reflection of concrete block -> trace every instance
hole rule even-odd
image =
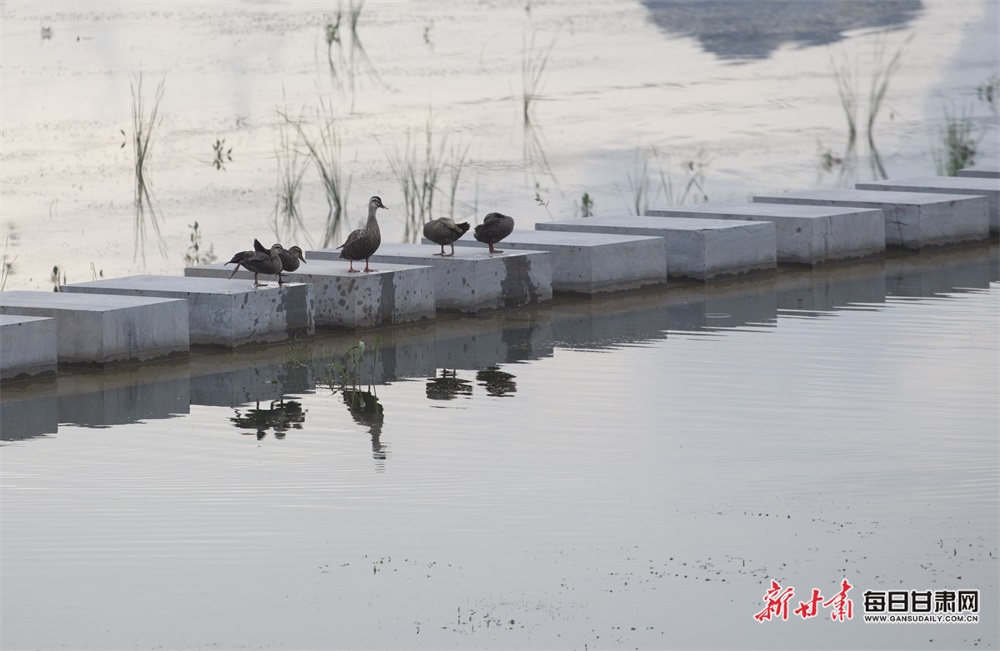
[[[957,172],[957,176],[962,177],[1000,179],[1000,167],[978,167],[976,168],[963,168]]]
[[[11,291],[0,293],[0,313],[11,315],[45,316],[55,318],[57,325],[58,363],[82,363],[104,365],[189,353],[188,304],[184,301],[141,296],[86,295],[67,292]]]
[[[554,291],[592,295],[596,293],[632,289],[666,282],[667,262],[664,248],[659,238],[654,237],[596,233],[516,230],[497,245],[504,250],[522,251],[526,250],[547,251],[551,254],[552,286]],[[486,245],[471,238],[457,240],[456,245],[486,247]]]
[[[190,389],[188,377],[143,382],[122,386],[107,386],[96,392],[72,393],[58,396],[59,422],[89,427],[101,427],[138,422],[144,420],[168,418],[175,415],[189,413]]]
[[[32,376],[55,373],[57,365],[57,324],[53,318],[26,316],[0,315],[0,380],[25,379]]]
[[[1000,177],[986,178],[962,176],[957,177],[933,176],[881,181],[855,184],[860,189],[972,195],[987,196],[989,203],[989,228],[991,232],[1000,232]]]
[[[221,346],[229,348],[250,344],[282,341],[294,336],[308,336],[314,334],[314,302],[312,286],[299,283],[287,283],[280,287],[274,282],[260,288],[254,288],[252,282],[240,280],[227,281],[223,279],[144,275],[67,285],[64,291],[77,293],[137,295],[184,299],[188,305],[190,340],[192,344]]]
[[[711,202],[647,212],[651,215],[690,218],[770,222],[775,224],[778,262],[813,265],[851,258],[860,258],[883,253],[885,248],[884,219],[879,211],[811,206],[742,203]]]
[[[942,245],[986,239],[989,233],[988,204],[986,198],[947,194],[841,189],[817,189],[772,196],[755,196],[753,202],[863,208],[881,210],[884,216],[886,245],[915,249],[930,245]]]
[[[381,264],[376,272],[368,273],[348,273],[347,263],[314,258],[311,251],[307,255],[308,262],[301,265],[297,271],[284,273],[289,280],[313,285],[315,298],[315,321],[317,326],[347,328],[371,327],[406,323],[435,318],[434,286],[431,267],[420,266]],[[232,273],[232,267],[220,263],[185,269],[185,276],[228,278]],[[240,269],[235,278],[251,279],[254,274]]]
[[[658,217],[585,218],[536,223],[536,229],[543,231],[574,231],[590,233],[605,233],[634,236],[656,236],[664,239],[667,271],[670,277],[689,278],[705,281],[724,276],[731,276],[755,271],[776,269],[775,226],[765,223],[751,223],[739,224],[718,220],[714,221],[668,218]]]
[[[26,439],[57,433],[59,420],[59,408],[55,390],[56,378],[52,377],[40,381],[49,384],[43,390],[34,389],[32,397],[21,398],[20,396],[10,397],[11,389],[5,388],[5,399],[0,410],[0,440],[8,441]]]
[[[382,263],[433,266],[434,292],[437,309],[455,310],[472,313],[487,310],[521,307],[551,300],[552,294],[552,270],[548,252],[508,252],[492,255],[487,252],[469,248],[456,249],[456,255],[444,258],[433,255],[440,247],[415,244],[391,244],[383,243],[371,260],[375,269]],[[326,249],[308,252],[306,257],[327,260],[339,260],[340,250]]]

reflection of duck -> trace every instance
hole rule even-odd
[[[502,397],[516,392],[516,384],[514,375],[500,370],[496,366],[478,371],[476,379],[482,383],[486,388],[488,394],[497,397]]]
[[[293,246],[287,249],[279,244],[275,244],[279,249],[279,257],[281,260],[283,272],[290,272],[298,269],[300,265],[300,261],[306,262],[303,251],[299,246]],[[254,245],[256,252],[267,252],[269,251],[255,238]],[[279,284],[281,284],[282,278],[279,271]]]
[[[244,251],[236,253],[227,264],[236,263],[236,268],[229,278],[234,277],[240,266],[254,273],[254,287],[261,287],[257,277],[259,273],[277,275],[280,286],[281,282],[282,263],[280,257],[281,245],[275,244],[269,250],[261,251]],[[255,239],[255,246],[260,245]]]
[[[354,421],[360,425],[368,428],[372,438],[373,458],[382,460],[386,458],[385,446],[380,443],[380,437],[384,421],[384,411],[382,406],[375,395],[371,392],[344,388],[343,393],[345,403]]]
[[[433,255],[448,256],[454,256],[454,247],[453,243],[461,237],[469,230],[470,226],[468,222],[458,223],[449,218],[443,217],[429,221],[424,225],[423,232],[424,236],[432,242],[441,246],[441,252]],[[451,245],[451,254],[446,254],[444,250],[445,245]]]
[[[453,370],[441,369],[441,377],[436,377],[428,379],[426,389],[427,398],[433,400],[451,400],[458,396],[471,396],[473,388],[471,382],[457,377],[457,370]]]
[[[504,251],[494,249],[494,244],[502,240],[510,234],[514,227],[514,222],[513,218],[499,213],[494,212],[486,215],[482,224],[475,227],[474,232],[474,236],[476,240],[488,244],[490,253],[500,253]]]
[[[344,244],[337,248],[341,249],[340,259],[350,259],[349,272],[356,272],[361,270],[353,270],[353,261],[364,259],[366,263],[364,272],[374,271],[369,268],[368,260],[377,250],[381,243],[381,236],[376,217],[377,208],[387,209],[378,196],[372,196],[369,202],[368,211],[368,219],[365,226],[350,233]]]
[[[245,414],[241,414],[239,409],[235,410],[235,415],[229,419],[238,429],[251,429],[256,431],[258,440],[264,437],[268,429],[274,429],[276,438],[283,438],[288,429],[302,429],[302,424],[305,419],[305,413],[300,402],[290,400],[286,403],[282,397],[277,402],[277,406],[273,400],[267,409],[261,409],[258,401],[255,408],[248,409]]]

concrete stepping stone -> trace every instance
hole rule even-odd
[[[56,320],[58,346],[57,353],[58,364],[93,364],[104,366],[188,354],[190,347],[188,305],[186,301],[143,296],[86,295],[70,292],[10,291],[0,293],[0,314],[50,317]]]
[[[433,254],[441,251],[438,245],[383,243],[371,261],[371,267],[378,270],[380,264],[399,264],[429,266],[433,268],[435,302],[438,310],[453,310],[468,313],[528,306],[552,300],[552,270],[549,253],[542,251],[512,251],[491,255],[486,251],[465,247],[456,250],[456,255],[442,258]],[[338,260],[346,269],[349,262],[339,260],[340,251],[333,248],[306,252],[307,259]]]
[[[983,167],[969,168],[963,168],[957,172],[957,176],[962,177],[981,178],[1000,179],[1000,166],[981,166]]]
[[[285,272],[286,280],[311,284],[314,288],[316,326],[348,329],[393,325],[433,319],[436,311],[434,291],[433,270],[430,266],[383,264],[373,273],[349,273],[346,262],[319,259],[315,260],[309,251],[306,255],[308,262],[293,272]],[[185,268],[185,275],[191,277],[229,278],[234,268],[219,263]],[[240,269],[234,278],[252,279],[253,273]]]
[[[20,380],[43,375],[55,374],[57,367],[57,323],[55,319],[47,317],[23,316],[0,314],[0,381]]]
[[[536,223],[536,231],[550,231],[616,234],[626,236],[653,236],[663,238],[668,277],[693,279],[703,281],[758,271],[773,271],[776,266],[776,231],[773,224],[700,219],[687,219],[667,217],[627,217],[615,218],[592,217]]]
[[[986,239],[989,235],[988,203],[985,197],[949,194],[847,189],[815,189],[778,195],[756,196],[752,199],[756,203],[795,204],[879,209],[884,215],[886,245],[914,249]]]
[[[956,194],[987,196],[989,203],[989,217],[990,231],[994,233],[1000,232],[1000,178],[988,178],[961,176],[952,177],[944,176],[927,176],[862,183],[858,183],[854,186],[859,189]]]
[[[885,249],[885,228],[881,211],[820,206],[714,202],[693,205],[646,211],[647,215],[706,219],[743,220],[774,223],[776,231],[777,262],[814,265],[882,254]]]
[[[515,230],[497,246],[505,251],[547,251],[551,253],[552,290],[558,292],[592,295],[597,293],[618,291],[665,283],[667,279],[667,265],[665,249],[660,238],[656,237],[582,232],[533,230]],[[471,238],[464,238],[455,242],[456,246],[472,246],[486,249],[486,245]],[[427,239],[424,244],[431,244]]]
[[[315,333],[313,286],[300,283],[287,283],[279,287],[275,281],[262,288],[255,288],[252,281],[172,276],[140,275],[136,276],[65,285],[64,292],[95,294],[109,294],[184,299],[188,305],[190,344],[195,345],[207,345],[234,348],[239,346],[283,341],[296,336],[310,336]]]

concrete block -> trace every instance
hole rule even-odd
[[[314,334],[314,300],[312,286],[300,283],[287,283],[280,287],[275,283],[259,288],[254,287],[252,281],[147,275],[65,285],[65,292],[156,297],[183,299],[188,306],[190,341],[192,345],[209,345],[230,348],[244,345],[283,341],[294,336],[310,336]]]
[[[420,244],[399,244],[383,243],[371,260],[375,269],[381,264],[403,264],[433,267],[435,301],[437,309],[474,313],[489,310],[522,307],[552,300],[552,270],[549,253],[542,251],[509,251],[494,255],[472,248],[456,249],[456,255],[444,258],[432,254],[440,251],[440,247]],[[332,248],[307,252],[306,259],[338,260],[340,252]],[[342,261],[342,265],[346,268],[348,262]]]
[[[54,374],[57,368],[57,324],[55,320],[47,317],[19,316],[0,314],[0,381],[19,380],[41,375]]]
[[[188,307],[186,301],[142,296],[114,296],[84,295],[68,292],[11,291],[0,293],[0,314],[51,317],[57,321],[58,364],[95,364],[104,366],[176,355],[186,355],[189,351]]]
[[[1000,178],[988,178],[961,176],[954,177],[940,176],[930,176],[888,180],[856,184],[856,188],[860,189],[974,195],[986,196],[989,201],[989,215],[990,231],[994,233],[1000,232]]]
[[[885,248],[885,233],[884,220],[880,211],[816,206],[719,202],[711,202],[695,205],[648,211],[648,215],[707,219],[742,220],[774,223],[776,230],[777,262],[814,265],[854,258],[862,258],[883,253]]]
[[[348,329],[402,324],[433,319],[436,311],[434,292],[433,269],[428,266],[382,264],[373,273],[348,273],[346,262],[319,259],[313,260],[311,255],[307,255],[308,262],[293,272],[286,272],[287,280],[310,284],[314,287],[315,305],[315,322],[317,326]],[[232,273],[232,267],[221,264],[185,268],[185,275],[191,277],[228,278]],[[234,278],[252,279],[253,273],[241,269]]]
[[[626,290],[665,283],[667,279],[667,265],[665,249],[660,237],[562,231],[528,230],[515,230],[502,241],[501,249],[517,251],[527,250],[551,252],[552,290],[558,292],[592,295],[598,293]],[[459,239],[455,245],[483,247],[487,246],[473,239]]]
[[[773,203],[847,207],[877,209],[883,212],[885,227],[885,244],[917,250],[925,246],[953,244],[984,239],[989,236],[988,205],[986,198],[950,194],[844,189],[815,189],[778,195],[754,196],[754,203]]]
[[[536,223],[536,229],[543,231],[573,231],[591,233],[604,233],[633,236],[654,236],[662,238],[665,251],[667,272],[670,277],[687,278],[703,281],[753,272],[774,270],[776,265],[776,229],[771,223],[734,223],[730,221],[660,217],[633,217],[607,218],[591,217],[585,218]]]
[[[963,168],[957,172],[957,176],[962,177],[1000,179],[1000,166],[982,166],[984,167],[968,168]]]

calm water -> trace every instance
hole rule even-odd
[[[420,175],[428,118],[441,168],[432,212],[476,222],[493,209],[514,216],[519,226],[582,215],[584,194],[593,213],[605,217],[698,200],[745,201],[753,195],[851,184],[880,176],[863,128],[855,148],[847,147],[847,123],[833,70],[847,71],[858,124],[868,123],[872,79],[898,51],[900,58],[875,119],[874,140],[885,174],[896,177],[933,174],[947,114],[968,116],[982,163],[1000,162],[1000,131],[997,118],[1000,14],[996,0],[747,0],[716,2],[570,0],[365,2],[356,31],[372,65],[352,64],[346,14],[337,33],[341,46],[327,46],[325,26],[336,24],[335,2],[202,2],[197,7],[165,0],[6,1],[0,4],[3,210],[0,255],[10,266],[7,289],[48,289],[55,265],[69,283],[147,272],[181,274],[195,220],[202,238],[200,256],[209,248],[220,260],[249,247],[253,237],[315,247],[323,244],[328,208],[318,174],[304,156],[285,155],[278,111],[301,120],[310,139],[317,140],[321,101],[339,137],[346,216],[332,239],[342,238],[364,215],[367,198],[378,193],[391,210],[379,216],[386,242],[412,238],[414,231],[392,163],[413,146]],[[141,71],[147,116],[160,80],[165,86],[145,173],[162,233],[162,257],[148,216],[137,248],[133,202],[132,93]],[[299,228],[274,220],[282,162],[302,169]],[[524,66],[537,70],[545,62],[537,85],[525,87]],[[224,141],[224,170],[213,167],[216,141]],[[304,151],[302,140],[287,132],[287,151]],[[535,95],[525,129],[523,94]]]
[[[77,376],[4,389],[2,407],[2,648],[71,648],[953,648],[996,647],[998,586],[998,314],[1000,294],[997,244],[816,271],[791,271],[769,278],[715,287],[679,287],[591,301],[562,300],[549,307],[385,331],[373,366],[373,335],[322,335],[318,341]],[[860,621],[864,590],[979,589],[982,621],[966,625],[874,625]],[[853,586],[854,620],[754,621],[771,580],[796,588],[792,608],[814,588],[831,597],[845,577]],[[353,410],[324,383],[330,363],[360,338],[368,343],[360,373],[377,384]]]

